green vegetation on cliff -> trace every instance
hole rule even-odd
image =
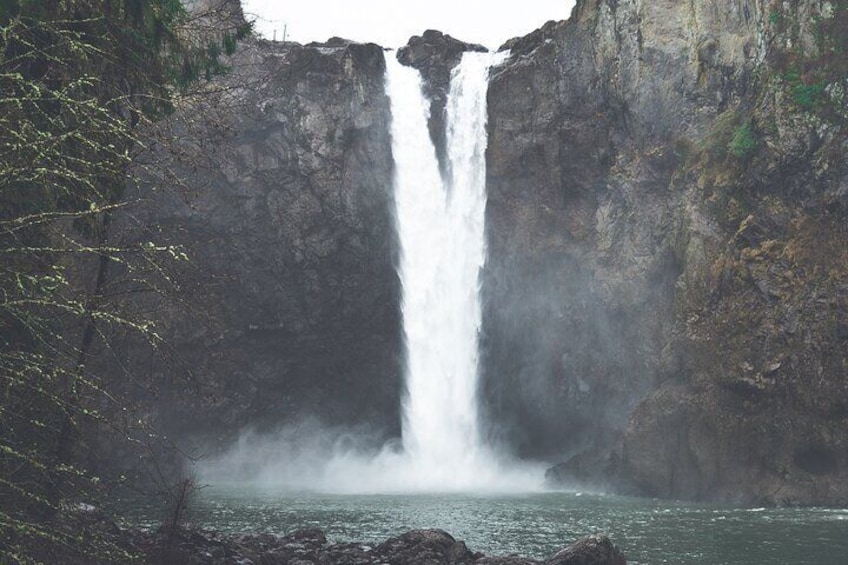
[[[743,159],[753,154],[757,147],[757,141],[750,121],[746,121],[736,129],[730,142],[728,148],[733,156]]]
[[[845,499],[843,458],[846,417],[845,347],[848,334],[848,273],[843,242],[845,237],[844,162],[846,131],[845,79],[848,72],[848,39],[842,31],[848,23],[848,2],[825,2],[821,12],[776,6],[768,15],[770,44],[744,93],[722,109],[676,174],[676,186],[691,187],[689,196],[714,232],[708,237],[686,233],[687,286],[678,294],[679,320],[688,338],[686,386],[677,397],[656,395],[651,402],[672,404],[689,419],[692,441],[673,457],[680,467],[721,469],[721,474],[760,472],[747,495],[760,504],[842,504]],[[726,487],[707,473],[704,481],[688,495],[707,497]],[[687,462],[684,450],[698,451],[700,459]],[[647,422],[646,410],[637,415]]]
[[[845,32],[848,27],[848,2],[843,0],[824,3],[820,13],[815,14],[810,25],[804,26],[793,11],[774,8],[770,14],[769,20],[782,42],[772,53],[773,65],[789,92],[794,103],[804,110],[815,112],[826,119],[846,118],[842,105],[845,94],[845,80],[848,75],[848,36]]]

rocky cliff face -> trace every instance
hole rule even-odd
[[[474,44],[468,44],[435,30],[427,30],[420,36],[413,36],[406,45],[398,51],[397,58],[402,64],[417,69],[422,77],[424,93],[430,100],[430,115],[428,121],[428,127],[443,175],[447,167],[446,145],[447,141],[445,120],[446,106],[450,85],[451,71],[460,61],[464,52],[469,51],[486,52],[486,47]]]
[[[494,420],[505,422],[512,442],[530,453],[576,452],[580,454],[550,473],[563,482],[597,481],[601,470],[615,483],[652,496],[773,502],[845,503],[846,449],[846,266],[842,242],[846,210],[844,39],[838,31],[846,20],[846,5],[830,2],[631,2],[595,0],[578,2],[572,18],[510,43],[513,55],[494,75],[490,89],[489,205],[490,261],[486,274],[488,395]]]
[[[400,370],[399,284],[395,271],[396,240],[394,231],[388,101],[383,86],[385,64],[381,47],[337,40],[309,46],[252,40],[242,47],[230,64],[233,72],[212,85],[213,93],[198,107],[184,107],[163,125],[162,136],[178,143],[153,166],[159,186],[175,185],[173,190],[158,190],[139,213],[141,228],[126,231],[124,238],[150,238],[146,230],[155,225],[155,240],[179,246],[189,260],[178,263],[181,292],[148,305],[160,309],[160,330],[173,352],[168,363],[155,362],[149,372],[161,391],[156,410],[169,434],[200,436],[217,441],[228,439],[247,426],[263,429],[315,416],[327,425],[370,425],[380,434],[398,434]]]
[[[844,2],[581,0],[569,21],[550,24],[507,45],[512,55],[492,73],[489,95],[488,203],[489,257],[484,275],[483,398],[492,437],[524,455],[566,461],[548,474],[556,482],[607,487],[654,496],[770,503],[848,504],[848,259],[845,246],[848,193],[848,94]],[[400,338],[388,130],[389,108],[383,89],[384,55],[379,47],[333,40],[323,45],[252,43],[240,52],[217,100],[169,122],[168,139],[184,139],[177,159],[157,168],[190,180],[184,190],[158,194],[140,224],[159,226],[157,238],[182,245],[193,259],[183,294],[192,316],[170,303],[149,304],[163,311],[164,330],[194,377],[190,396],[186,384],[164,385],[159,412],[174,414],[169,429],[233,433],[246,425],[275,425],[315,412],[333,424],[373,423],[387,434],[398,433]],[[400,51],[401,60],[423,71],[433,103],[431,134],[443,148],[443,110],[450,70],[471,46],[430,31]],[[154,364],[150,372],[164,383],[175,368]]]

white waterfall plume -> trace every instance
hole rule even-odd
[[[262,481],[297,488],[350,493],[484,491],[516,492],[540,489],[542,481],[541,467],[504,459],[485,443],[480,427],[478,409],[478,343],[481,324],[480,277],[486,254],[485,238],[487,114],[486,100],[490,67],[502,61],[506,54],[467,53],[453,70],[446,109],[447,173],[443,179],[428,128],[430,102],[423,94],[420,72],[400,64],[391,52],[387,57],[386,91],[390,99],[392,118],[391,131],[397,223],[401,252],[399,271],[402,287],[402,312],[406,362],[401,445],[392,444],[375,456],[365,456],[348,440],[343,451],[332,439],[336,434],[315,433],[318,454],[303,459],[306,464],[281,459],[280,466],[266,465],[258,478]],[[289,434],[299,439],[290,449],[280,448],[280,452],[308,452],[298,434]],[[318,470],[315,461],[327,461]]]
[[[396,169],[395,184],[398,230],[402,251],[400,271],[403,292],[402,309],[407,358],[406,393],[403,406],[403,445],[419,482],[472,487],[485,467],[491,465],[478,428],[477,394],[478,372],[478,337],[481,321],[479,278],[485,259],[484,221],[485,205],[486,96],[489,68],[496,57],[487,53],[467,53],[453,72],[446,114],[448,169],[447,183],[443,182],[427,127],[429,104],[421,92],[421,80],[417,71],[390,61],[387,86],[392,106],[392,146]]]

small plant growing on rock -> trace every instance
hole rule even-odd
[[[739,159],[745,159],[749,157],[756,151],[758,143],[750,121],[746,121],[736,129],[731,140],[728,145],[728,149],[733,156]]]

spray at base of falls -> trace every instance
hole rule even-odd
[[[443,178],[427,126],[431,104],[423,94],[419,71],[401,65],[391,53],[387,58],[386,85],[392,112],[391,138],[395,170],[394,184],[401,257],[399,272],[402,285],[402,316],[407,359],[402,424],[402,445],[387,445],[376,455],[366,456],[349,441],[337,442],[329,432],[312,447],[303,448],[303,438],[277,439],[278,464],[266,461],[257,480],[290,488],[346,493],[447,492],[464,491],[515,492],[541,489],[542,473],[540,466],[506,460],[485,444],[479,427],[478,402],[478,339],[481,325],[480,274],[486,255],[485,235],[487,115],[486,99],[490,67],[502,61],[507,54],[467,53],[453,71],[447,105],[447,179]],[[251,451],[249,438],[234,450]],[[307,453],[309,457],[286,457],[286,453]]]

